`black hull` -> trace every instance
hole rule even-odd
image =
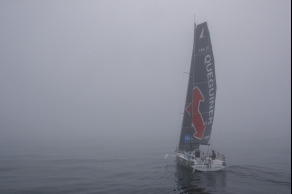
[[[176,159],[177,164],[178,164],[183,167],[190,169],[192,169],[190,161],[188,160],[177,156]]]

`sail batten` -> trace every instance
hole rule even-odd
[[[215,109],[216,89],[217,91],[214,59],[210,36],[207,24],[206,22],[195,26],[194,35],[194,42],[190,72],[184,113],[179,144],[179,151],[191,151],[198,148],[201,145],[206,145],[209,143],[213,122]]]

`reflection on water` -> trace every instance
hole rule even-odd
[[[192,170],[188,169],[177,164],[176,167],[176,174],[175,172],[176,178],[177,188],[180,193],[221,193],[225,191],[225,173],[224,171],[212,172],[201,172],[195,171],[197,172],[193,173]]]

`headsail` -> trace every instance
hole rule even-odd
[[[210,36],[207,24],[206,22],[195,26],[194,45],[188,85],[185,108],[184,113],[179,144],[179,151],[188,151],[196,149],[202,144],[208,144],[211,134],[214,115],[215,108],[216,88],[216,78],[215,73],[214,60]]]

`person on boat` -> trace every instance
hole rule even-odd
[[[195,156],[196,158],[200,158],[200,150],[198,149],[196,150],[195,151]]]
[[[212,159],[209,155],[206,159],[207,167],[209,170],[211,167],[211,163]]]
[[[202,154],[202,155],[201,159],[204,163],[206,159],[205,153],[203,151]]]
[[[214,150],[212,150],[212,160],[216,159],[216,154]]]

